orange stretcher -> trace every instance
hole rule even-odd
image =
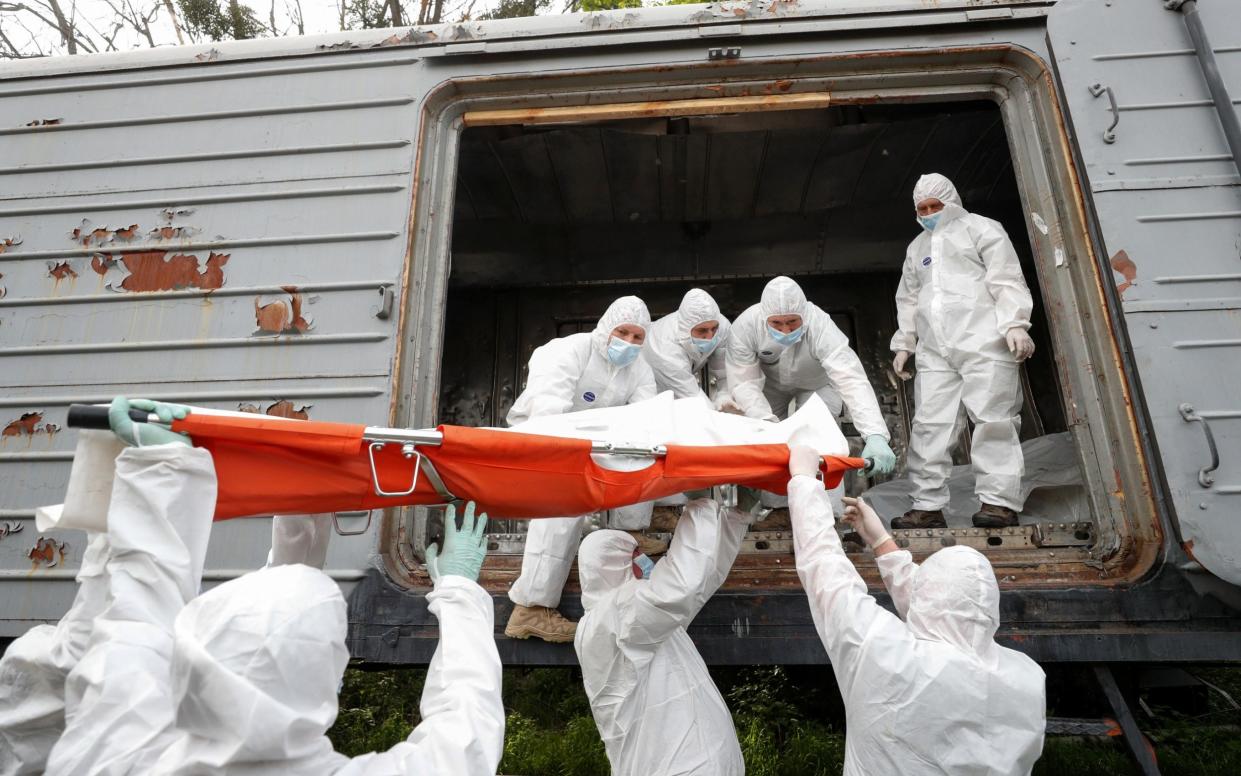
[[[787,491],[789,450],[785,445],[621,447],[605,442],[445,425],[433,430],[384,429],[359,425],[194,411],[171,424],[172,430],[189,434],[195,445],[212,453],[218,481],[216,520],[255,515],[347,512],[410,505],[438,505],[469,499],[494,518],[532,518],[579,515],[726,484],[737,484],[778,493]],[[597,465],[591,453],[651,457],[652,465],[637,471],[613,471]],[[864,468],[864,459],[824,455],[822,470],[828,487],[835,487],[848,469]]]

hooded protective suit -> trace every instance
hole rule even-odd
[[[786,277],[776,277],[766,285],[760,302],[744,311],[733,324],[726,356],[728,382],[734,400],[749,417],[773,419],[786,417],[790,400],[797,398],[800,405],[810,393],[818,393],[835,415],[839,415],[843,403],[848,406],[854,424],[863,438],[878,435],[885,439],[891,438],[861,361],[849,345],[847,338],[821,308],[808,301],[796,282]],[[802,316],[804,332],[799,341],[787,347],[777,344],[769,335],[767,319],[773,315],[795,315]]]
[[[704,290],[695,288],[686,293],[676,313],[664,317],[654,323],[643,351],[643,356],[653,371],[658,392],[672,391],[677,399],[701,396],[713,409],[718,409],[731,400],[725,366],[725,353],[731,326],[712,297]],[[693,343],[690,332],[696,326],[709,321],[718,321],[719,328],[713,348],[703,353]],[[700,376],[705,366],[714,385],[714,401],[703,392]]]
[[[616,299],[607,309],[592,332],[575,334],[553,340],[536,349],[530,359],[526,386],[508,414],[507,421],[510,427],[535,417],[601,407],[612,407],[650,399],[656,395],[655,379],[648,363],[642,357],[623,367],[614,366],[607,357],[608,342],[614,329],[623,324],[640,325],[650,336],[651,320],[645,304],[638,297],[629,296]],[[543,518],[531,521],[524,550],[521,574],[511,587],[509,597],[517,605],[557,607],[579,542],[583,517]],[[650,524],[652,504],[638,504],[611,512],[608,523],[614,528],[641,529]]]
[[[1019,438],[1021,398],[1018,364],[1007,345],[1006,333],[1014,327],[1029,330],[1032,300],[1013,246],[999,222],[966,211],[953,184],[941,174],[921,176],[914,189],[914,206],[928,198],[939,198],[945,205],[933,232],[924,231],[909,245],[896,298],[898,329],[891,342],[891,350],[915,352],[917,371],[915,386],[916,404],[909,449],[908,470],[914,486],[913,508],[938,511],[948,503],[947,486],[959,407],[963,404],[975,427],[970,455],[981,502],[1022,510],[1021,481],[1024,470]]]
[[[43,773],[48,755],[65,729],[64,690],[66,677],[85,653],[95,618],[107,605],[107,571],[108,544],[106,534],[90,534],[77,577],[78,589],[73,604],[57,625],[38,625],[12,642],[0,660],[0,776]]]
[[[815,625],[830,658],[846,707],[846,776],[869,774],[957,774],[995,776],[1028,774],[1041,753],[1045,726],[1045,676],[1039,665],[1023,654],[997,645],[993,638],[999,623],[999,590],[990,564],[980,552],[960,545],[939,550],[918,567],[906,550],[879,556],[878,566],[902,620],[878,605],[841,547],[823,484],[810,477],[798,475],[790,481],[789,492],[797,570],[807,592]]]
[[[86,774],[146,774],[173,736],[174,714],[170,676],[173,623],[182,607],[198,593],[216,500],[216,480],[209,452],[180,444],[125,449],[119,454],[107,518],[108,604],[95,620],[87,651],[65,682],[65,732],[50,753],[46,773],[79,776]]]
[[[581,667],[586,691],[614,776],[742,776],[744,765],[731,715],[685,629],[726,578],[747,528],[746,515],[732,511],[721,512],[713,501],[702,499],[687,504],[666,556],[656,563],[648,579],[637,579],[631,571],[635,540],[621,531],[597,531],[583,540],[578,565],[585,613],[578,626],[574,643]]]
[[[176,619],[172,678],[177,708],[177,735],[150,772],[156,774],[264,774],[381,776],[469,775],[494,773],[502,753],[504,715],[500,697],[501,666],[494,642],[491,598],[472,580],[444,575],[427,599],[440,624],[440,640],[429,670],[421,704],[422,722],[406,740],[387,751],[350,759],[335,752],[325,733],[337,717],[337,689],[349,657],[345,648],[346,606],[337,584],[320,571],[299,564],[265,568],[221,585],[192,601]]]

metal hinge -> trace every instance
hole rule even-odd
[[[726,48],[713,48],[708,51],[708,59],[713,61],[718,60],[726,60],[739,59],[741,55],[741,47],[728,47]]]

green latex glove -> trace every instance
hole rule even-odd
[[[457,527],[455,507],[450,504],[445,514],[442,549],[435,543],[426,548],[426,563],[433,583],[437,583],[442,576],[453,575],[477,581],[485,558],[487,543],[485,532],[488,519],[484,512],[475,519],[475,502],[471,501],[466,503],[460,528]]]
[[[894,470],[896,463],[896,457],[889,444],[882,436],[876,434],[868,437],[861,456],[870,461],[866,470],[866,474],[889,474]]]
[[[171,431],[148,423],[135,423],[129,416],[128,411],[132,408],[155,413],[162,422],[170,423],[175,419],[184,419],[190,412],[190,408],[183,405],[163,403],[140,399],[131,400],[119,395],[112,402],[109,409],[109,418],[111,429],[123,441],[130,445],[139,447],[173,443],[192,444],[188,435]]]

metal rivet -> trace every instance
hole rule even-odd
[[[1198,504],[1200,510],[1207,510],[1208,506],[1206,502],[1202,502]]]

